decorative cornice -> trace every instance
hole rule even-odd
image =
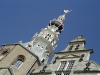
[[[95,70],[85,71],[80,70],[72,72],[75,74],[82,73],[100,73],[100,71],[99,70]]]
[[[81,42],[79,43],[84,42],[85,45],[86,43],[85,39],[84,41],[79,41],[73,42],[69,42],[69,44],[74,43]]]
[[[70,58],[69,55],[63,56],[58,58],[58,59],[62,59],[73,58],[79,58],[81,57],[73,54],[71,54]]]
[[[89,52],[89,50],[91,55],[93,53],[93,49],[88,49],[86,50],[80,50],[74,51],[70,51],[58,52],[53,53],[56,54],[60,54],[71,53],[83,52]]]
[[[52,72],[39,72],[37,73],[32,73],[29,75],[35,75],[42,74],[40,75],[48,74],[52,74]]]
[[[55,73],[62,72],[71,72],[71,70],[57,70],[59,71],[55,71]]]

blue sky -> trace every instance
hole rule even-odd
[[[81,0],[0,0],[0,45],[5,44],[17,43],[17,42],[21,40],[24,42],[30,41],[31,37],[37,32],[38,32],[43,28],[44,28],[48,25],[49,21],[53,19],[58,17],[58,16],[63,14],[63,11],[64,9],[73,10],[73,11],[67,14],[65,23],[64,24],[64,28],[63,32],[59,35],[59,42],[56,44],[58,45],[55,51],[56,52],[60,51],[66,48],[69,42],[70,41],[75,38],[80,34],[82,34],[84,38],[85,38],[87,43],[85,46],[86,49],[93,49],[94,51],[95,52],[91,55],[90,60],[93,60],[100,64],[100,58],[99,60],[100,54],[99,55],[100,51],[100,0],[85,0],[87,1]]]

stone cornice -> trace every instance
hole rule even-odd
[[[85,73],[100,73],[100,71],[98,70],[94,70],[86,71],[78,70],[73,72],[74,74]]]
[[[74,43],[81,42],[79,43],[84,42],[85,45],[86,43],[86,41],[84,40],[82,41],[81,41],[69,42],[69,44]]]
[[[37,73],[32,73],[29,75],[37,75],[42,74],[40,75],[48,74],[52,74],[52,72],[39,72]]]
[[[60,52],[56,52],[53,54],[60,54],[71,53],[83,52],[89,52],[89,50],[91,55],[93,53],[93,49],[86,49],[88,50],[83,50],[71,51]]]
[[[64,72],[71,72],[71,70],[61,70],[63,71],[57,70],[59,71],[55,71],[55,73]]]

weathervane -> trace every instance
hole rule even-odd
[[[66,14],[72,11],[73,10],[64,10],[65,15]]]
[[[66,14],[72,11],[73,10],[64,10],[64,14],[63,16],[64,18]]]

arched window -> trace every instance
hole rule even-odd
[[[12,65],[16,66],[18,68],[22,65],[25,59],[25,56],[21,55],[19,55],[17,59],[16,61],[15,59],[15,61]]]
[[[23,60],[22,59],[18,59],[12,64],[18,68],[20,67],[23,62]]]
[[[0,60],[1,60],[6,56],[7,56],[10,51],[10,49],[8,48],[3,48],[5,49],[1,49],[0,52]]]

